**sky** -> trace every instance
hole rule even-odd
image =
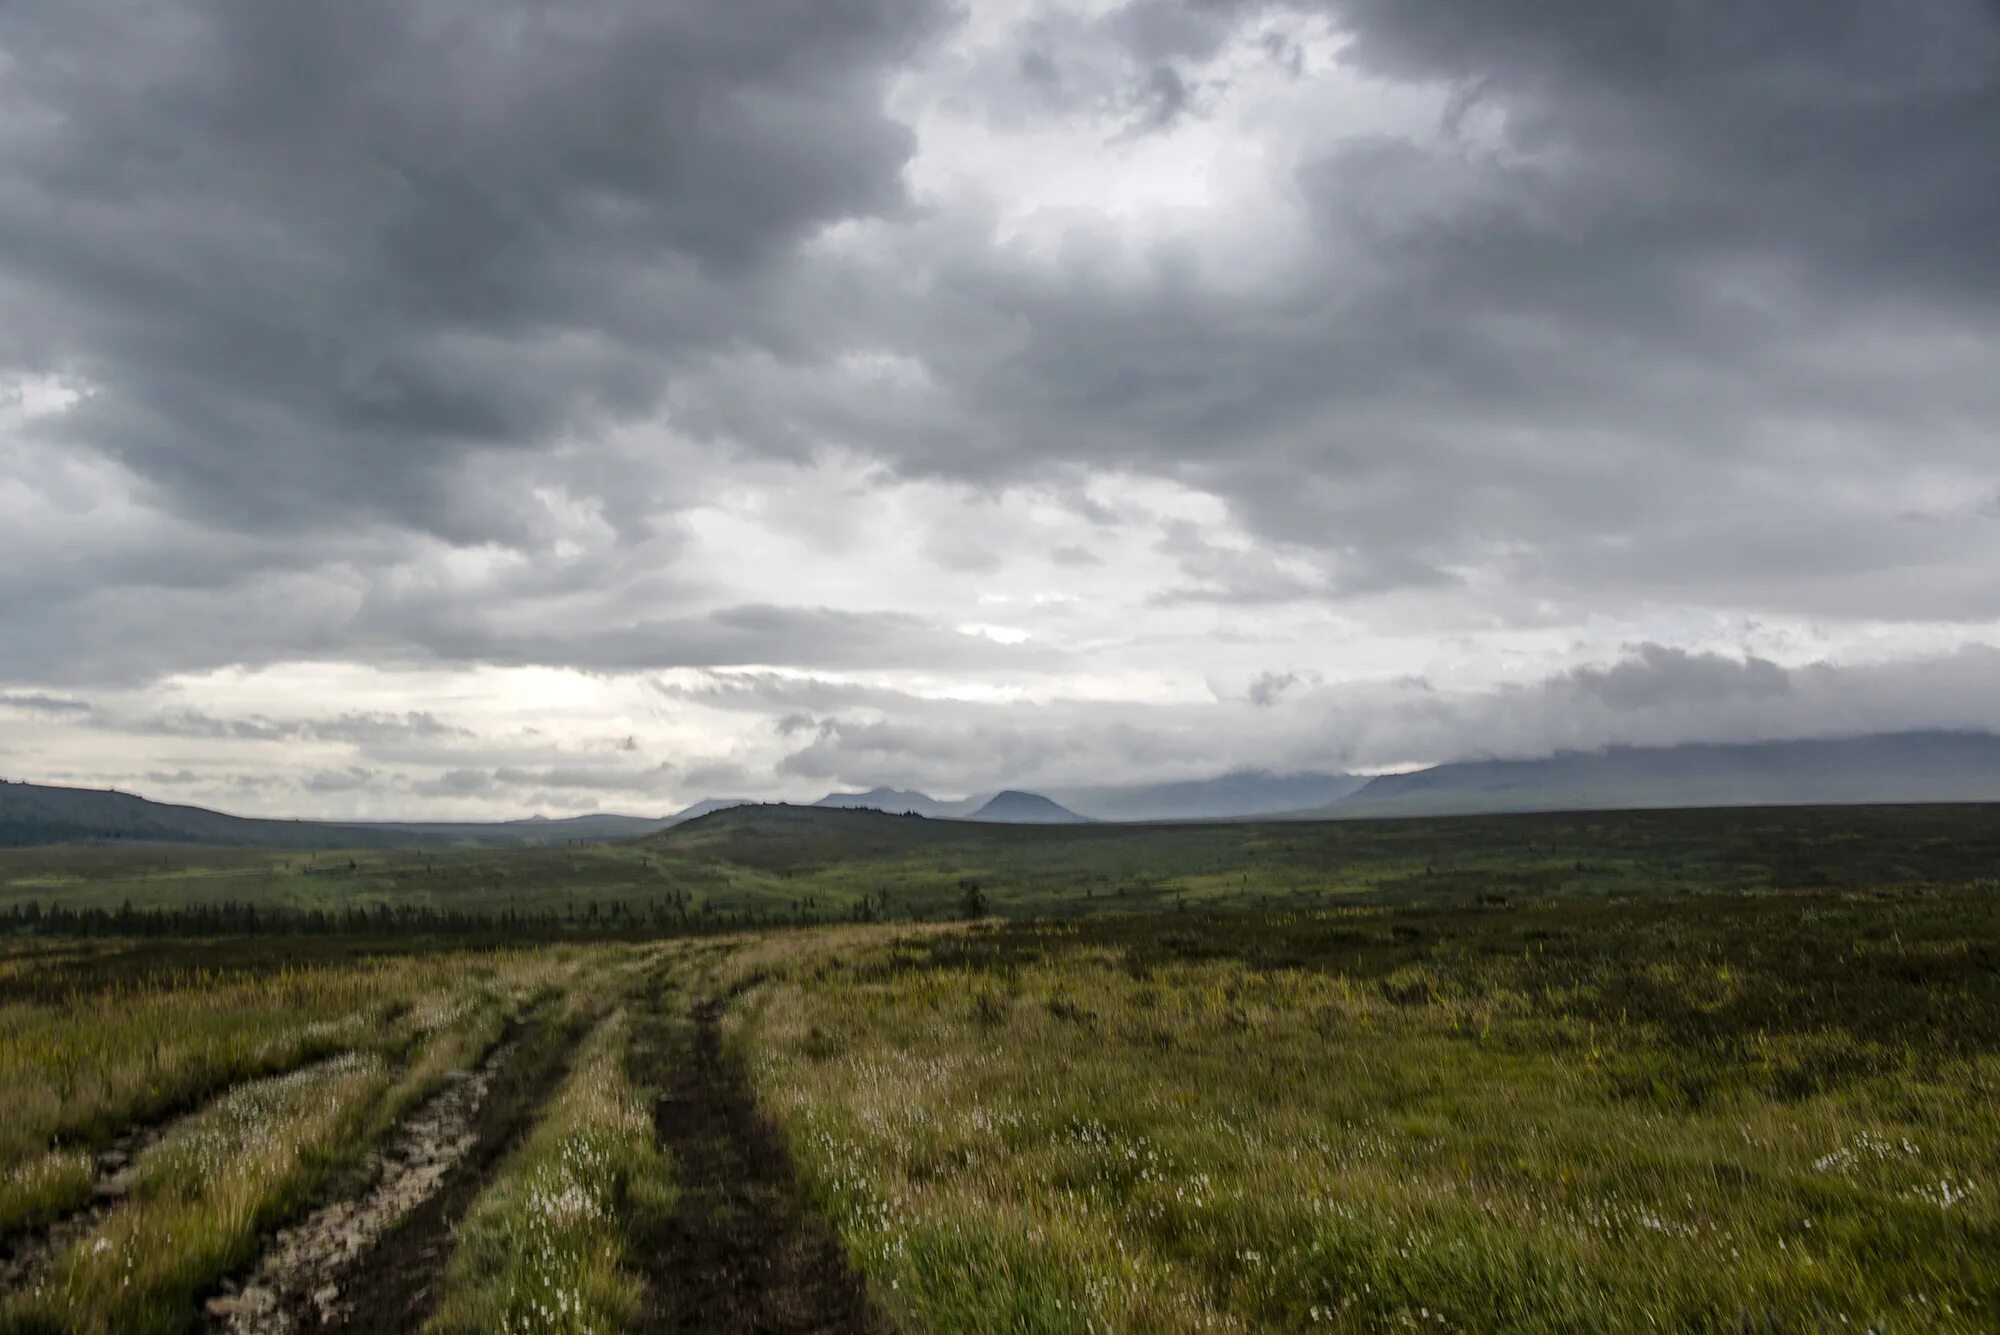
[[[797,797],[885,783],[937,792],[1200,777],[1235,769],[1372,771],[1568,748],[1838,735],[1897,728],[2000,728],[2000,15],[1995,0],[1076,0],[762,0],[427,0],[17,0],[0,7],[0,776],[126,789],[250,814],[467,818],[673,809],[704,796]]]

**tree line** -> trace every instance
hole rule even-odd
[[[169,907],[80,908],[29,901],[0,910],[0,934],[83,937],[338,936],[472,935],[532,938],[642,939],[665,936],[700,935],[773,927],[804,927],[839,922],[871,922],[916,915],[894,913],[887,892],[865,896],[841,911],[821,911],[817,899],[795,900],[786,908],[691,906],[683,896],[632,906],[621,901],[569,903],[560,909],[523,910],[512,906],[485,913],[420,905],[355,905],[332,909],[305,909],[231,901]],[[975,883],[961,883],[960,916],[985,916],[988,901]]]

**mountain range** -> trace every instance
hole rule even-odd
[[[1350,819],[1600,809],[2000,801],[2000,735],[1965,732],[1917,732],[1822,740],[1616,748],[1523,760],[1479,759],[1375,778],[1328,772],[1293,774],[1241,771],[1206,780],[1147,785],[1068,787],[1034,793],[1012,790],[943,801],[916,790],[889,788],[827,794],[816,807],[868,809],[937,819],[1017,824],[1258,819]],[[483,823],[423,822],[330,822],[244,818],[197,807],[154,802],[125,792],[0,782],[0,846],[88,841],[167,842],[308,849],[540,845],[636,838],[750,801],[711,797],[669,816],[590,815]]]
[[[1471,761],[1376,778],[1337,802],[1293,814],[1299,818],[1328,819],[1577,810],[1786,805],[1830,805],[2000,801],[2000,735],[1966,732],[1915,732],[1832,739],[1729,744],[1702,744],[1562,753],[1541,759]]]
[[[1055,787],[1044,790],[1048,798],[1084,816],[1100,821],[1175,821],[1225,819],[1294,811],[1334,803],[1368,784],[1368,777],[1338,772],[1275,773],[1267,770],[1241,770],[1208,779],[1150,784]]]
[[[868,791],[829,793],[811,805],[820,807],[876,810],[891,814],[913,814],[933,818],[957,818],[970,815],[984,805],[986,799],[977,795],[954,801],[936,799],[920,791],[885,787],[879,787]]]
[[[1044,795],[1011,790],[988,795],[974,795],[957,801],[935,799],[920,791],[882,787],[862,792],[831,793],[811,805],[823,808],[874,810],[890,814],[912,814],[934,819],[957,819],[998,823],[1049,824],[1085,823],[1092,819],[1067,808]]]
[[[1292,812],[1336,801],[1368,783],[1366,776],[1317,772],[1286,774],[1244,769],[1208,779],[1149,784],[1053,787],[1037,793],[1064,814],[1048,813],[1051,822],[1078,819],[1109,822],[1209,820]],[[999,814],[978,814],[1001,794],[975,794],[959,800],[937,799],[917,790],[880,787],[866,791],[831,793],[815,802],[815,806],[866,809],[947,819],[1003,819]]]

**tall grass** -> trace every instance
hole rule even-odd
[[[1992,1330],[2000,1310],[2000,979],[1991,956],[1992,902],[1970,891],[1886,901],[1829,895],[1655,905],[1585,904],[1447,914],[1378,909],[1002,931],[879,944],[846,960],[776,964],[735,1034],[815,1193],[891,1311],[912,1328],[984,1331],[1384,1329],[1573,1330],[1854,1328]]]
[[[169,1332],[186,1328],[198,1290],[247,1256],[260,1230],[301,1205],[327,1163],[363,1128],[373,1102],[384,1094],[391,1080],[385,1063],[375,1055],[348,1054],[325,1063],[242,1086],[164,1142],[150,1155],[131,1199],[58,1259],[53,1274],[0,1310],[0,1331],[61,1330],[80,1332]]]
[[[472,1065],[497,1041],[510,1018],[538,996],[550,1012],[567,1003],[573,977],[612,954],[565,950],[401,961],[392,966],[357,965],[307,983],[290,976],[246,987],[256,1003],[236,1010],[256,1021],[274,996],[347,1005],[373,999],[377,1027],[356,1033],[353,1019],[330,1027],[350,1041],[338,1055],[234,1085],[216,1101],[173,1126],[135,1161],[128,1193],[86,1234],[66,1247],[28,1289],[0,1304],[0,1331],[176,1331],[189,1326],[200,1294],[253,1257],[263,1232],[304,1210],[340,1169],[351,1166],[398,1118],[441,1086],[448,1072]],[[117,999],[136,1005],[96,1013],[96,1023],[110,1031],[160,1022],[161,1012],[143,995]],[[329,1027],[328,1019],[306,1012],[293,1025]],[[185,1009],[192,999],[169,997]]]
[[[0,1120],[0,1236],[37,1226],[82,1203],[88,1196],[93,1151],[127,1128],[192,1107],[229,1085],[352,1051],[392,1056],[444,1025],[478,997],[505,994],[516,1001],[571,968],[571,955],[556,952],[442,953],[288,968],[246,977],[195,971],[174,973],[76,995],[0,1004],[0,1088],[7,1092],[7,1116]]]
[[[427,1329],[440,1335],[621,1330],[635,1324],[643,1297],[643,1284],[625,1255],[626,1237],[672,1207],[670,1169],[655,1146],[649,1102],[628,1078],[625,1054],[631,1028],[623,1011],[615,1012],[594,1030],[577,1052],[570,1074],[529,1138],[478,1199],[460,1230],[460,1243],[447,1272],[443,1299]]]

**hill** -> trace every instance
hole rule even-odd
[[[82,842],[144,842],[310,850],[532,846],[636,838],[663,828],[664,820],[607,814],[593,814],[557,820],[538,819],[485,823],[419,822],[330,822],[239,817],[196,806],[162,803],[119,791],[0,781],[0,845],[22,846]]]
[[[1368,783],[1367,776],[1322,772],[1283,774],[1260,770],[1244,770],[1205,779],[1154,784],[1086,786],[1048,789],[1050,799],[1087,818],[1109,821],[1173,821],[1227,819],[1292,812],[1335,802]]]
[[[1376,778],[1339,802],[1294,814],[1305,819],[1447,815],[1576,810],[1969,802],[2000,801],[2000,737],[1983,733],[1928,732],[1875,735],[1843,739],[1616,749],[1586,753],[1561,753],[1544,759],[1471,761]]]
[[[385,847],[396,841],[387,831],[356,826],[241,818],[198,807],[158,803],[123,792],[21,783],[0,783],[0,844],[23,845],[92,841],[137,841],[294,848]]]
[[[1039,794],[1008,790],[999,793],[964,819],[975,822],[1022,824],[1088,824],[1088,819]]]
[[[746,798],[705,798],[696,802],[667,818],[661,824],[661,828],[681,824],[720,811],[753,804],[755,800]]]

